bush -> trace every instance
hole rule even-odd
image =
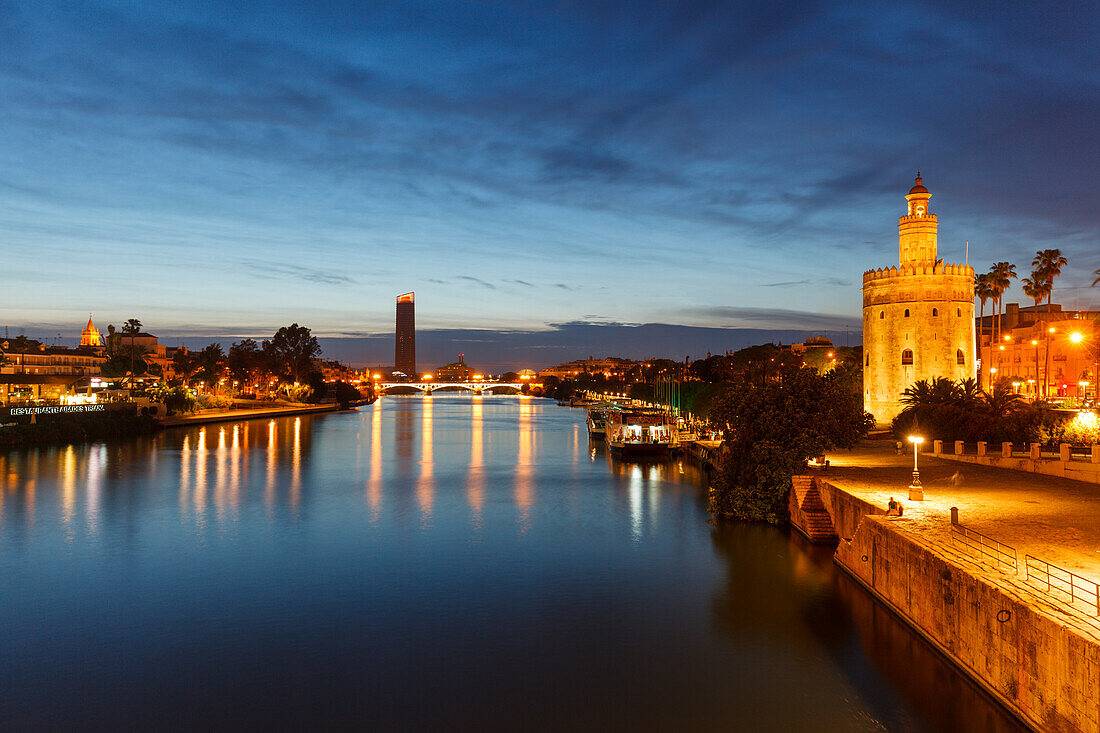
[[[896,438],[903,441],[908,435],[918,434],[929,440],[976,442],[983,441],[992,443],[1009,442],[1024,444],[1039,440],[1044,412],[1043,407],[1026,403],[1020,396],[1003,387],[990,393],[980,390],[972,379],[955,382],[940,377],[931,381],[922,380],[907,388],[902,399],[907,405],[891,424]]]
[[[233,406],[233,399],[225,395],[214,395],[204,394],[198,396],[198,402],[201,409],[225,409]]]

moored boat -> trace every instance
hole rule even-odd
[[[589,407],[587,415],[587,423],[588,431],[590,436],[604,436],[607,416],[610,409],[610,405],[604,404]]]
[[[607,413],[604,436],[608,449],[614,454],[623,458],[644,457],[662,457],[669,456],[679,448],[678,433],[675,419],[667,413],[661,410],[631,409],[612,409]]]

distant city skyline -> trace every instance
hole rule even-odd
[[[417,291],[420,334],[479,329],[503,346],[514,333],[575,334],[553,324],[641,324],[814,333],[860,323],[860,274],[893,262],[902,197],[919,165],[934,196],[942,257],[961,262],[969,240],[971,262],[980,272],[995,260],[1013,260],[1023,275],[1036,249],[1059,247],[1070,260],[1054,298],[1073,308],[1100,306],[1100,290],[1087,287],[1100,263],[1093,164],[1100,156],[1094,4],[1018,7],[928,2],[894,7],[805,3],[448,4],[375,2],[368,9],[281,2],[253,10],[235,6],[148,2],[139,5],[8,3],[0,15],[0,185],[5,277],[1,323],[33,336],[77,336],[91,309],[100,328],[137,316],[155,333],[222,340],[267,334],[294,320],[323,337],[367,338],[392,332],[392,296]],[[1015,281],[1005,298],[1026,303]]]

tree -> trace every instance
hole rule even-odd
[[[225,365],[225,355],[220,344],[212,343],[200,350],[196,357],[196,361],[198,368],[197,376],[210,385],[216,394],[218,382],[221,378]]]
[[[1011,263],[1002,261],[994,264],[990,271],[990,282],[994,295],[994,302],[997,313],[996,328],[994,337],[991,341],[991,349],[990,360],[992,361],[994,342],[999,346],[1003,330],[1002,308],[1003,304],[1003,294],[1011,284],[1011,280],[1017,277],[1015,265]],[[990,384],[992,384],[992,370],[990,370]]]
[[[191,378],[198,366],[193,355],[184,348],[179,348],[173,353],[172,362],[173,370],[184,384],[189,384]]]
[[[873,424],[873,417],[862,409],[862,395],[852,390],[846,375],[834,371],[821,375],[813,368],[800,368],[786,373],[782,381],[774,380],[759,384],[747,380],[728,385],[710,409],[710,421],[723,426],[728,451],[722,461],[712,497],[713,510],[724,516],[778,523],[788,519],[787,501],[791,477],[807,459],[835,448],[850,448],[864,436]]]
[[[130,335],[131,342],[130,347],[131,366],[130,370],[131,378],[136,375],[135,368],[136,361],[135,360],[136,355],[135,342],[136,335],[141,332],[142,325],[141,321],[135,318],[131,318],[127,320],[122,329],[122,333]]]
[[[1063,268],[1068,265],[1068,259],[1061,254],[1060,249],[1047,249],[1037,251],[1032,263],[1034,269],[1044,277],[1048,285],[1048,289],[1046,294],[1048,307],[1047,312],[1049,320],[1051,309],[1054,278],[1060,275]],[[1045,397],[1049,392],[1050,356],[1050,339],[1048,330],[1045,338],[1046,342],[1045,375],[1042,386]]]
[[[1100,268],[1099,268],[1093,272],[1095,278],[1091,285],[1094,287],[1098,284],[1100,284]]]
[[[988,299],[994,298],[994,292],[992,287],[990,274],[975,274],[975,295],[980,299],[979,338],[979,357],[981,354],[981,342],[984,335],[984,308]],[[988,371],[988,366],[983,358],[982,363],[982,373]],[[980,373],[979,378],[983,377]]]
[[[259,344],[254,339],[245,339],[231,345],[227,357],[227,366],[232,376],[242,385],[255,383],[260,372],[265,355]]]
[[[309,328],[294,323],[289,326],[284,326],[277,331],[270,343],[270,350],[275,360],[275,365],[282,375],[295,382],[302,383],[313,369],[312,361],[321,354],[321,348],[316,338],[312,336]]]

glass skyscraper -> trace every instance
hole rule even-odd
[[[415,352],[414,292],[398,295],[396,299],[396,321],[394,370],[400,372],[413,379],[417,378]]]

